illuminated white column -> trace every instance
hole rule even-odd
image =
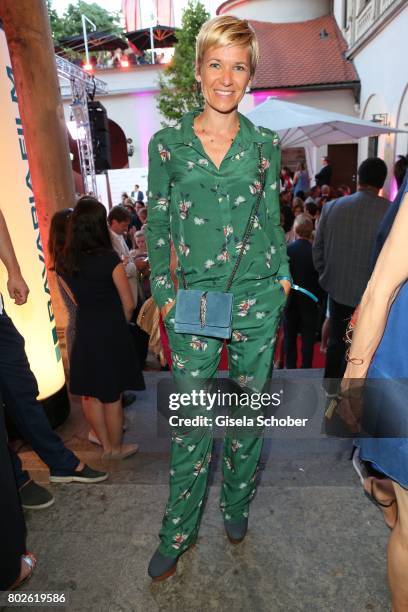
[[[0,207],[5,217],[23,275],[30,289],[28,303],[23,306],[16,306],[8,297],[6,287],[6,274],[3,266],[0,266],[0,290],[3,295],[6,310],[25,339],[27,355],[32,369],[38,381],[40,392],[39,399],[46,399],[61,389],[65,383],[65,379],[47,278],[38,220],[35,205],[24,137],[20,116],[9,54],[4,31],[0,28],[0,127],[1,131],[0,148]]]

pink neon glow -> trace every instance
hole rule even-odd
[[[390,201],[393,201],[395,198],[398,192],[398,188],[397,183],[395,177],[392,177],[390,184],[390,192],[389,196]]]
[[[155,108],[155,92],[149,91],[141,91],[134,94],[135,98],[134,120],[136,125],[136,133],[138,134],[138,138],[140,150],[141,166],[148,166],[148,144],[155,131],[161,127],[156,122],[154,118],[157,112]],[[143,102],[143,98],[145,99],[145,103]],[[142,108],[145,112],[141,112]]]
[[[275,97],[278,99],[288,100],[289,99],[298,97],[298,92],[291,91],[287,90],[275,90],[272,89],[268,90],[257,91],[251,92],[255,105],[256,106],[266,101],[270,97]]]

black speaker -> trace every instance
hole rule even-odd
[[[107,114],[105,107],[98,101],[88,101],[88,110],[92,140],[95,168],[96,172],[99,173],[111,168],[112,166],[110,141],[109,130],[109,126]]]

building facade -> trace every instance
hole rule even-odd
[[[364,119],[377,121],[408,131],[408,73],[406,67],[406,59],[408,55],[408,0],[334,0],[333,12],[337,22],[348,44],[347,57],[354,62],[361,82],[360,105],[360,116]],[[397,190],[392,177],[391,169],[398,155],[408,155],[408,132],[395,135],[385,135],[377,139],[362,139],[359,144],[359,161],[375,153],[384,158],[390,170],[384,192],[392,198]]]

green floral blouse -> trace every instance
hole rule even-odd
[[[146,235],[151,271],[152,294],[159,307],[174,299],[175,293],[170,274],[170,246],[173,241],[179,264],[183,268],[188,287],[223,290],[238,255],[248,219],[260,188],[258,143],[262,144],[262,163],[265,170],[265,186],[257,217],[233,284],[250,283],[269,276],[290,277],[285,239],[280,223],[279,190],[280,150],[277,134],[267,129],[255,127],[247,118],[239,114],[240,129],[218,169],[207,155],[193,129],[193,119],[201,111],[197,110],[186,114],[177,126],[162,129],[153,136],[149,144],[148,200],[148,219]]]

